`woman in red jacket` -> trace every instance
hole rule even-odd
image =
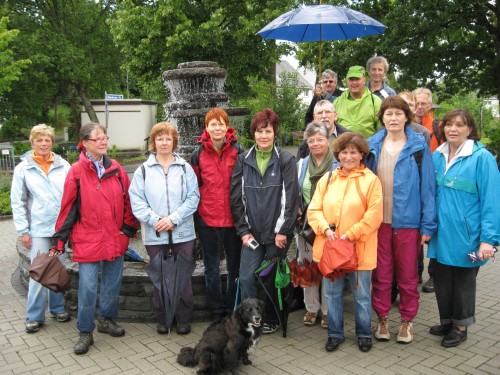
[[[52,252],[58,254],[64,251],[65,243],[70,240],[73,251],[73,260],[79,264],[78,312],[77,327],[80,333],[79,339],[74,348],[75,354],[85,354],[93,343],[94,316],[97,294],[99,271],[101,275],[100,298],[97,331],[117,337],[125,335],[124,329],[113,321],[118,315],[120,285],[121,287],[124,254],[129,244],[129,238],[135,234],[138,228],[138,224],[132,213],[128,192],[130,182],[126,172],[118,162],[107,157],[108,138],[105,127],[96,123],[89,123],[81,127],[80,134],[81,142],[79,146],[82,150],[79,159],[70,169],[66,179],[59,216],[56,223],[56,232],[53,236],[53,245]]]
[[[236,280],[239,274],[240,258],[242,242],[235,230],[230,205],[230,185],[232,172],[239,153],[244,151],[237,142],[234,129],[230,127],[229,118],[226,112],[220,108],[214,108],[208,112],[205,118],[205,130],[198,140],[200,147],[193,152],[191,163],[198,178],[200,193],[200,202],[195,219],[196,227],[202,249],[205,273],[207,304],[213,315],[214,319],[220,318],[233,310],[236,297]],[[220,273],[220,250],[223,245],[225,251],[227,274],[226,296],[224,300],[223,296]]]

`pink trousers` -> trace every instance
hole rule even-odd
[[[391,308],[391,292],[394,270],[395,267],[396,280],[400,296],[399,310],[402,320],[408,321],[412,321],[417,314],[419,303],[417,262],[420,247],[420,235],[418,229],[393,229],[390,224],[383,223],[378,230],[377,267],[372,273],[372,306],[378,317],[387,317]]]

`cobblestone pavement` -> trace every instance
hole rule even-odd
[[[345,310],[346,340],[335,353],[327,353],[324,348],[327,337],[327,332],[318,325],[309,328],[302,324],[303,311],[292,312],[289,319],[288,337],[283,339],[279,333],[263,336],[252,359],[253,365],[240,367],[242,374],[405,374],[500,374],[500,294],[498,290],[500,283],[500,264],[489,263],[479,271],[476,315],[477,323],[470,327],[467,341],[456,348],[446,349],[440,346],[440,338],[428,334],[429,326],[438,322],[438,315],[434,294],[421,293],[419,313],[414,321],[415,336],[413,342],[407,345],[397,344],[394,339],[399,324],[397,311],[393,309],[390,316],[393,339],[389,342],[374,342],[374,348],[368,353],[359,352],[355,341],[352,296],[345,296]],[[27,334],[24,330],[24,322],[26,315],[26,291],[18,282],[16,243],[16,235],[11,219],[0,222],[0,374],[179,374],[193,374],[194,370],[179,366],[175,361],[179,348],[196,343],[209,322],[194,322],[192,334],[181,336],[174,333],[167,336],[157,335],[154,323],[123,323],[127,334],[119,339],[95,332],[93,345],[87,355],[77,356],[73,353],[73,346],[77,338],[76,319],[68,323],[58,323],[48,317],[45,324],[37,334]]]

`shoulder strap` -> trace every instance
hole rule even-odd
[[[146,176],[146,172],[144,164],[142,164],[141,167],[141,169],[144,181],[145,181]]]
[[[413,154],[418,168],[419,174],[421,177],[421,167],[423,155],[423,150],[419,150]]]
[[[436,138],[438,145],[440,145],[445,142],[439,137],[439,125],[441,121],[440,119],[434,119],[432,125],[432,130],[433,128],[432,135]]]
[[[78,161],[73,164],[73,172],[75,179],[77,187],[77,190],[79,190],[80,186],[81,166],[80,161],[79,163]]]
[[[198,166],[199,168],[199,156],[201,152],[203,149],[203,144],[199,144],[199,147],[195,149],[191,158],[191,164],[194,166]]]

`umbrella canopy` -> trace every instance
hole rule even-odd
[[[142,257],[130,247],[128,247],[124,255],[124,260],[130,262],[137,262],[148,263],[148,260],[146,260]]]
[[[160,295],[165,312],[166,318],[166,325],[170,331],[177,306],[181,295],[187,283],[191,277],[196,267],[196,262],[182,253],[165,257],[160,251],[150,262],[144,269],[150,278],[154,286],[160,291]]]
[[[284,40],[295,42],[309,42],[327,40],[343,40],[379,34],[383,33],[386,26],[374,19],[358,11],[348,8],[324,4],[307,6],[292,10],[283,14],[271,22],[257,33],[264,38]]]
[[[374,19],[358,11],[344,7],[323,4],[317,5],[305,6],[295,9],[283,14],[272,21],[257,33],[263,38],[289,41],[294,42],[310,42],[328,40],[343,40],[364,37],[383,33],[386,26]],[[321,72],[321,43],[320,45],[320,74]]]

